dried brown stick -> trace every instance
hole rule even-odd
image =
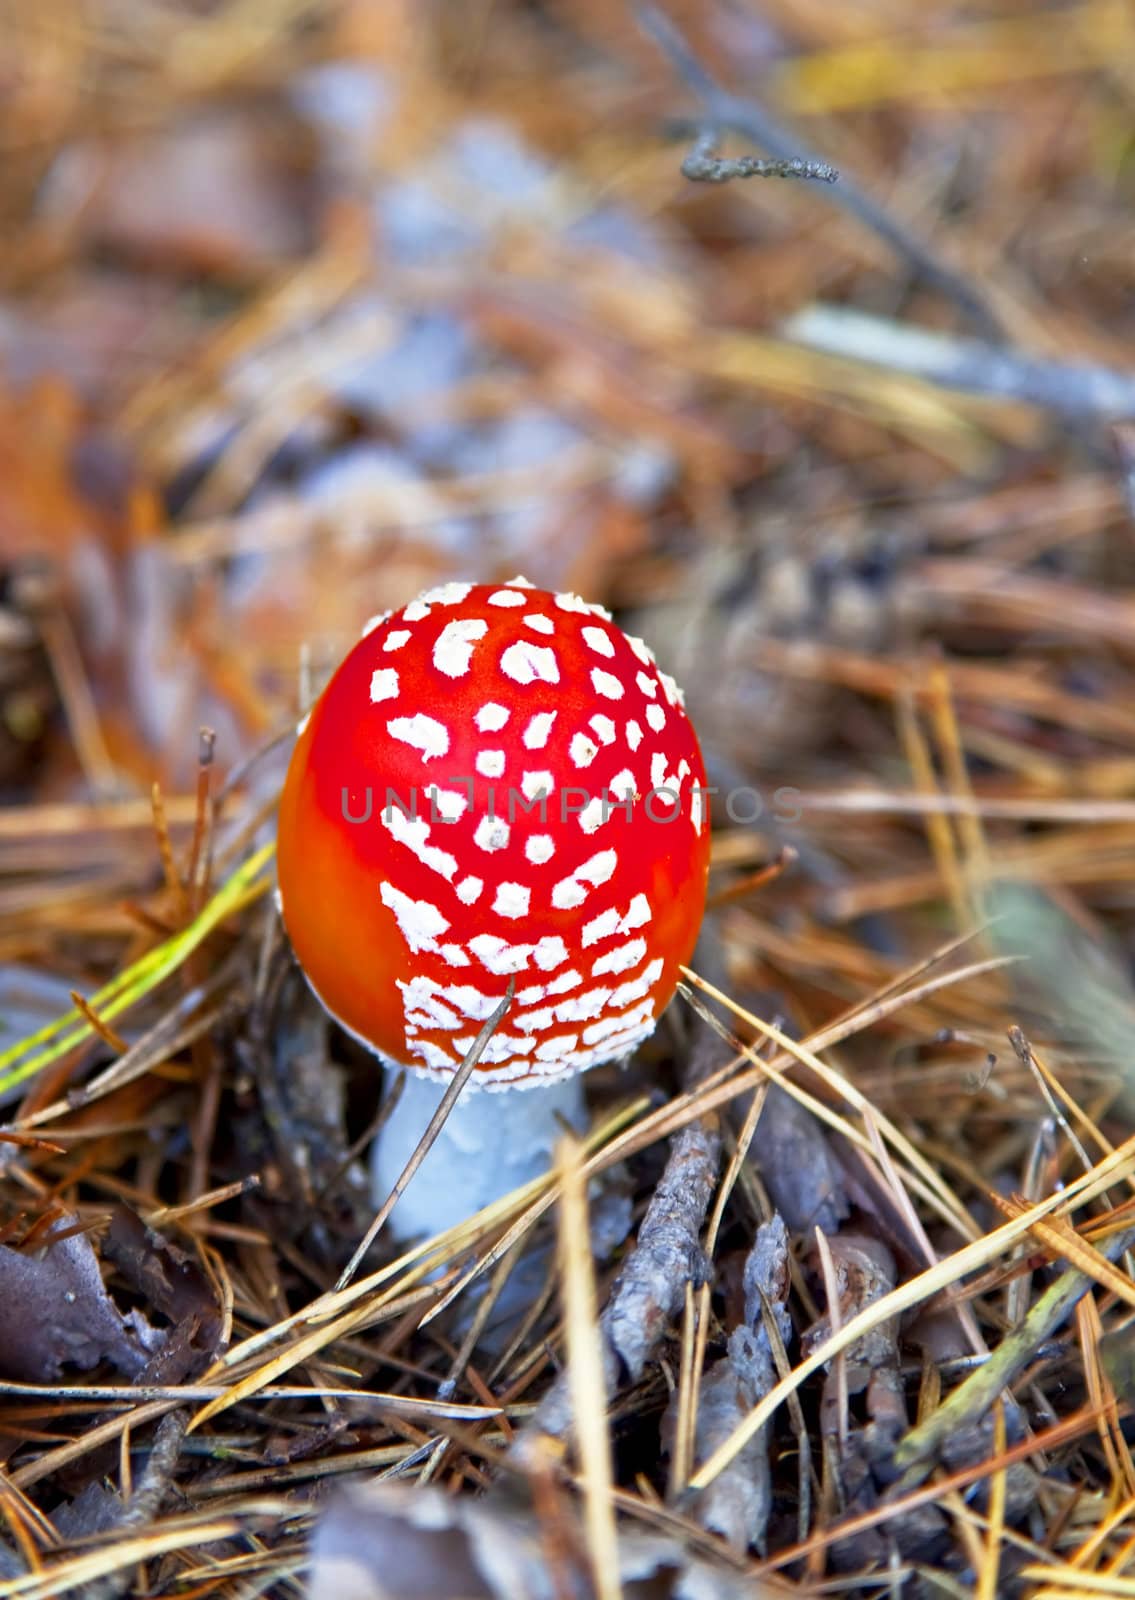
[[[725,158],[717,154],[719,138],[716,128],[704,127],[697,130],[693,146],[682,162],[681,170],[684,177],[693,182],[722,183],[755,177],[772,177],[813,180],[831,183],[837,182],[839,175],[835,168],[819,160],[788,159],[784,160],[751,157]]]
[[[147,1525],[155,1519],[169,1490],[189,1422],[189,1409],[184,1407],[170,1412],[159,1422],[145,1469],[117,1524],[117,1531],[124,1536]],[[135,1569],[129,1568],[82,1587],[79,1600],[117,1600],[128,1592],[135,1580]]]
[[[121,1055],[87,1083],[68,1090],[65,1096],[13,1122],[10,1126],[16,1130],[27,1131],[57,1120],[88,1105],[146,1074],[203,1035],[221,1019],[231,1001],[226,997],[204,1010],[205,1004],[230,986],[239,966],[239,958],[235,955],[226,960],[203,982],[187,992],[174,1004]]]
[[[744,1268],[745,1315],[730,1334],[726,1354],[705,1372],[700,1387],[696,1425],[696,1456],[700,1460],[708,1458],[724,1438],[728,1438],[746,1410],[771,1389],[777,1380],[776,1358],[765,1319],[768,1315],[780,1344],[792,1334],[786,1303],[790,1282],[788,1262],[789,1238],[783,1219],[776,1216],[759,1228]],[[740,1553],[753,1546],[764,1553],[773,1499],[772,1475],[769,1454],[770,1423],[757,1433],[737,1457],[691,1505],[688,1511],[702,1526],[724,1537]]]
[[[1074,420],[1122,422],[1135,418],[1135,377],[1119,368],[1080,361],[1049,358],[1006,349],[1000,341],[961,338],[841,306],[816,302],[791,315],[780,331],[790,340],[820,353],[873,365],[945,388],[1034,406]]]
[[[674,23],[656,6],[644,0],[636,6],[636,15],[645,32],[654,40],[703,107],[702,124],[713,130],[730,130],[770,152],[779,162],[800,163],[819,177],[825,164],[805,144],[754,101],[723,90],[694,55]],[[831,195],[843,209],[874,232],[908,265],[915,275],[953,301],[985,339],[1004,344],[1006,336],[998,318],[981,291],[960,274],[940,261],[925,243],[913,235],[853,179],[842,174]]]
[[[970,1374],[937,1409],[903,1437],[895,1451],[894,1464],[905,1473],[896,1488],[896,1493],[904,1492],[923,1480],[933,1469],[946,1442],[963,1427],[987,1416],[994,1402],[1016,1380],[1096,1281],[1076,1268],[1068,1268],[1039,1297],[1017,1328],[1010,1331],[985,1363]],[[1098,1248],[1106,1260],[1114,1262],[1135,1244],[1135,1229],[1127,1229],[1102,1242]]]
[[[504,997],[484,1024],[447,1088],[417,1146],[386,1200],[380,1208],[335,1285],[337,1293],[346,1287],[397,1203],[431,1148],[496,1029],[511,1007],[516,987],[514,976],[509,982]]]
[[[716,1116],[707,1116],[681,1129],[672,1142],[664,1173],[647,1208],[636,1242],[612,1287],[608,1301],[600,1316],[604,1378],[608,1395],[623,1381],[637,1382],[666,1330],[682,1310],[687,1282],[699,1283],[707,1271],[700,1236],[719,1171],[721,1142]],[[566,1379],[560,1377],[545,1396],[515,1445],[523,1460],[537,1446],[541,1436],[565,1437],[571,1426],[572,1412]],[[710,1029],[699,1023],[690,1054],[686,1080],[694,1085],[718,1066],[729,1050]]]

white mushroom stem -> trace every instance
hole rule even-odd
[[[575,1073],[522,1087],[487,1089],[466,1085],[427,1155],[394,1209],[387,1225],[392,1236],[404,1241],[433,1237],[549,1170],[564,1123],[582,1133],[587,1123],[581,1074]],[[373,1200],[378,1207],[386,1200],[416,1148],[448,1085],[408,1071],[400,1099],[373,1143],[371,1160]],[[386,1089],[390,1091],[397,1075],[396,1068],[385,1068]]]

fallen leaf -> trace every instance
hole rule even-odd
[[[89,1371],[104,1361],[133,1378],[163,1343],[166,1336],[136,1310],[123,1315],[106,1291],[91,1240],[85,1233],[74,1233],[30,1254],[0,1246],[0,1373],[9,1378],[33,1382],[56,1381],[67,1366]],[[62,1228],[71,1227],[76,1219],[68,1217],[61,1220]]]

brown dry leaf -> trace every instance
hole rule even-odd
[[[185,271],[262,270],[266,264],[303,253],[313,244],[310,207],[304,203],[303,179],[297,169],[303,146],[302,129],[278,113],[212,110],[206,115],[191,116],[155,135],[115,146],[97,142],[72,146],[48,188],[49,216],[57,225],[76,225],[91,243]]]
[[[166,1336],[135,1309],[123,1315],[105,1289],[94,1247],[86,1233],[76,1233],[31,1253],[0,1245],[0,1369],[10,1378],[35,1382],[58,1380],[66,1368],[92,1369],[105,1361],[129,1377],[135,1376],[163,1344]],[[64,1218],[63,1227],[71,1226],[75,1219]]]
[[[583,1600],[591,1593],[581,1570],[551,1571],[537,1519],[481,1502],[455,1500],[436,1491],[374,1484],[355,1487],[339,1497],[320,1521],[312,1542],[311,1600],[465,1600],[561,1600],[568,1595]],[[782,1590],[691,1554],[670,1538],[623,1530],[619,1542],[620,1576],[626,1593],[649,1593],[653,1600],[770,1600]]]
[[[172,1324],[172,1330],[151,1366],[160,1365],[162,1382],[172,1381],[170,1361],[176,1361],[179,1378],[191,1378],[201,1373],[217,1353],[223,1323],[219,1306],[202,1270],[190,1256],[145,1224],[125,1204],[115,1207],[109,1227],[102,1241],[103,1258],[117,1268],[132,1290]],[[147,1372],[146,1376],[158,1382],[156,1375]]]

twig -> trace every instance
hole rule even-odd
[[[902,373],[943,387],[1028,404],[1065,417],[1093,421],[1099,419],[1118,421],[1135,419],[1135,375],[1103,366],[1041,358],[1006,349],[996,342],[957,337],[840,306],[817,303],[804,308],[788,319],[781,330],[787,338],[810,349]]]
[[[643,0],[635,7],[638,20],[702,104],[705,124],[734,132],[769,151],[776,160],[820,168],[826,165],[800,140],[752,100],[736,96],[721,88],[690,50],[674,23],[649,0]],[[842,174],[832,194],[842,208],[878,235],[924,282],[940,291],[959,307],[985,339],[1001,343],[1005,336],[1000,321],[980,291],[953,269],[938,261],[927,245],[915,237],[854,181]]]
[[[180,1408],[163,1417],[155,1431],[154,1442],[144,1471],[119,1521],[117,1531],[123,1534],[142,1528],[156,1517],[168,1492],[186,1432],[189,1416],[188,1408]],[[129,1590],[134,1580],[133,1570],[127,1568],[83,1587],[79,1592],[82,1600],[117,1600]]]
[[[612,1479],[611,1445],[604,1393],[601,1333],[595,1322],[596,1298],[582,1151],[573,1135],[565,1135],[557,1152],[557,1172],[562,1188],[558,1237],[558,1253],[568,1358],[566,1376],[577,1436],[588,1550],[597,1600],[619,1600],[622,1595],[615,1516],[611,1499]]]
[[[744,1268],[745,1315],[729,1335],[726,1356],[715,1362],[702,1381],[696,1432],[697,1456],[706,1458],[733,1429],[754,1402],[770,1390],[777,1379],[777,1366],[765,1319],[766,1310],[779,1346],[792,1330],[786,1302],[790,1283],[788,1232],[782,1219],[776,1215],[758,1230]],[[689,1512],[703,1527],[724,1537],[740,1553],[753,1546],[765,1551],[773,1495],[769,1446],[771,1423],[759,1432],[730,1466],[699,1496],[690,1498]]]
[[[444,1380],[438,1384],[437,1393],[440,1400],[451,1401],[457,1392],[457,1387],[505,1285],[520,1258],[522,1246],[519,1242],[496,1266],[487,1290],[483,1294],[457,1353]]]
[[[102,1020],[95,1009],[77,989],[69,991],[72,1003],[88,1023],[95,1034],[121,1057],[129,1048],[127,1041],[110,1025]]]
[[[146,1074],[206,1032],[220,1020],[231,1001],[225,998],[205,1011],[198,1009],[230,985],[239,969],[239,958],[235,955],[223,962],[204,982],[187,992],[121,1055],[87,1083],[69,1090],[65,1096],[19,1119],[14,1126],[22,1132],[59,1119],[71,1112],[86,1106]]]
[[[743,1424],[695,1475],[691,1486],[704,1489],[724,1469],[790,1394],[837,1354],[885,1322],[930,1299],[961,1280],[978,1266],[984,1266],[1049,1216],[1086,1203],[1101,1192],[1130,1158],[1135,1147],[1135,1136],[1095,1168],[984,1235],[972,1240],[939,1265],[922,1271],[850,1318],[839,1334],[832,1334],[819,1345],[751,1411]],[[1072,1304],[1093,1282],[1077,1272]],[[993,1390],[994,1397],[1015,1374],[1011,1370]],[[1044,1336],[1035,1334],[1030,1349]],[[988,1371],[994,1356],[981,1371]],[[1037,1304],[1048,1304],[1048,1295]],[[1062,1308],[1056,1321],[1067,1312]]]
[[[945,1442],[965,1424],[988,1415],[995,1401],[1017,1378],[1037,1352],[1072,1311],[1079,1300],[1093,1288],[1095,1280],[1074,1267],[1063,1272],[1037,1300],[1018,1327],[1008,1333],[986,1362],[961,1383],[941,1406],[902,1438],[895,1452],[895,1467],[905,1469],[900,1488],[905,1491],[921,1481],[932,1469]],[[1100,1254],[1113,1263],[1135,1242],[1135,1229],[1128,1229],[1099,1244]]]
[[[194,828],[185,874],[185,882],[192,913],[196,915],[207,897],[207,882],[210,864],[214,818],[213,813],[212,781],[216,736],[214,730],[203,726],[199,731],[196,795],[197,808]]]
[[[35,621],[53,675],[76,754],[94,800],[117,799],[122,787],[103,732],[95,696],[72,621],[63,602],[58,574],[51,568],[26,572],[19,581],[19,597],[26,612]]]
[[[438,1136],[453,1107],[495,1031],[511,1006],[515,992],[515,977],[511,977],[503,998],[480,1030],[469,1051],[448,1086],[422,1137],[386,1200],[380,1208],[335,1285],[336,1292],[343,1290],[350,1282],[361,1262]]]
[[[697,134],[693,147],[684,159],[681,166],[682,175],[690,181],[717,184],[754,177],[816,180],[829,183],[836,183],[840,177],[837,169],[819,160],[804,160],[797,158],[782,160],[751,157],[726,158],[716,155],[720,136],[715,128],[706,125]]]
[[[700,1236],[718,1173],[722,1143],[715,1116],[707,1116],[684,1127],[673,1139],[665,1170],[647,1209],[634,1246],[613,1285],[599,1320],[602,1341],[604,1386],[609,1395],[623,1380],[637,1382],[669,1325],[682,1311],[688,1281],[700,1282],[707,1271]],[[522,1458],[531,1453],[542,1436],[564,1437],[571,1427],[572,1413],[567,1381],[561,1376],[544,1397],[515,1445]],[[721,1061],[727,1049],[712,1030],[699,1024],[691,1050],[685,1079],[693,1087]]]

